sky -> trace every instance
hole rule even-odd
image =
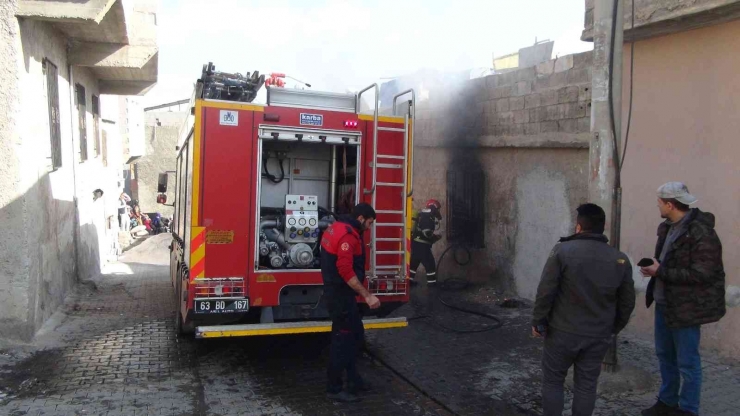
[[[410,74],[420,69],[455,71],[492,66],[492,57],[505,55],[546,39],[555,41],[553,57],[590,50],[593,44],[579,41],[584,19],[585,0],[394,0],[357,1],[323,0],[308,1],[288,0],[160,0],[157,15],[159,54],[158,84],[142,99],[144,106],[152,106],[191,97],[194,82],[200,77],[203,64],[213,61],[218,71],[245,73],[257,70],[261,73],[281,72],[311,84],[314,90],[343,92],[358,90],[383,79]],[[296,85],[288,79],[287,87]]]

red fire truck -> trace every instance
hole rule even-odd
[[[367,259],[366,287],[382,301],[380,310],[370,310],[359,297],[360,306],[366,313],[365,328],[372,329],[406,327],[406,318],[385,318],[390,312],[409,301],[408,270],[412,203],[413,93],[412,89],[393,97],[393,114],[399,97],[409,98],[399,102],[403,115],[380,116],[378,84],[374,84],[355,95],[286,88],[268,80],[266,106],[252,103],[266,79],[257,73],[244,75],[219,72],[210,63],[204,67],[191,101],[191,112],[181,134],[174,177],[175,181],[170,270],[177,305],[176,326],[178,333],[193,333],[200,338],[320,332],[330,332],[331,324],[325,304],[319,260],[322,231],[341,214],[348,213],[357,202],[369,202],[377,211],[377,222],[365,236]],[[375,92],[371,114],[360,114],[361,96]],[[160,174],[158,201],[166,204],[167,174]]]

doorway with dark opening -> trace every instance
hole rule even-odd
[[[473,249],[485,248],[485,218],[484,211],[485,189],[485,173],[477,170],[452,170],[447,172],[447,239],[450,243],[464,246]]]

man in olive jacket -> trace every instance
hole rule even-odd
[[[699,349],[701,335],[700,325],[718,321],[725,315],[725,275],[722,258],[722,246],[715,229],[715,215],[688,207],[697,202],[697,198],[690,194],[686,185],[680,182],[668,182],[658,189],[658,207],[662,218],[666,219],[658,228],[658,239],[652,265],[641,269],[643,275],[651,277],[646,294],[647,308],[655,301],[655,344],[661,372],[662,382],[656,405],[642,412],[643,416],[682,415],[698,415],[702,380],[701,361]]]
[[[532,324],[534,337],[545,336],[545,342],[542,361],[543,379],[542,392],[544,416],[561,416],[564,408],[564,394],[563,385],[569,368],[575,364],[575,384],[572,412],[572,416],[590,416],[594,410],[598,378],[600,374],[602,362],[610,345],[611,337],[626,326],[635,306],[635,295],[632,265],[625,254],[607,244],[608,240],[603,234],[605,226],[605,214],[602,208],[594,204],[585,204],[578,207],[576,234],[562,239],[553,249],[544,268],[538,289]]]

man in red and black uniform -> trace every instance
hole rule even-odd
[[[368,292],[364,285],[365,273],[365,253],[362,233],[372,225],[376,217],[375,211],[369,204],[361,203],[354,207],[352,214],[342,216],[324,232],[321,242],[321,267],[324,284],[324,295],[332,322],[332,335],[330,359],[328,369],[327,397],[333,400],[344,402],[352,402],[359,401],[356,392],[367,390],[367,386],[357,372],[356,361],[358,350],[364,336],[364,329],[356,297],[361,296],[372,310],[381,306],[378,298]],[[342,373],[347,371],[348,390],[343,390]]]

